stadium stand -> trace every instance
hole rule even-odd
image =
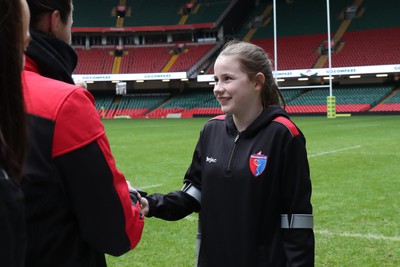
[[[336,98],[336,108],[337,112],[366,112],[378,104],[392,93],[393,87],[389,86],[359,86],[355,87],[347,87],[335,88],[334,94]],[[290,113],[326,113],[326,103],[329,93],[328,89],[320,89],[306,90],[306,89],[301,93],[295,92],[294,95],[298,95],[287,102],[287,111]]]
[[[280,47],[278,51],[278,70],[299,69],[312,68],[319,56],[315,51],[323,37],[320,33],[316,35],[310,35],[297,37],[297,36],[282,37],[278,40]],[[257,39],[252,41],[253,43],[258,45],[262,47],[269,55],[272,61],[274,61],[273,46],[273,39]]]
[[[197,44],[199,45],[188,44],[186,49],[179,54],[176,60],[171,66],[171,67],[167,70],[171,72],[178,71],[186,71],[188,70],[200,60],[209,51],[213,48],[214,44]]]
[[[74,27],[116,27],[116,17],[112,15],[112,11],[118,3],[117,1],[101,0],[87,0],[83,1],[74,1]]]
[[[163,68],[171,57],[170,49],[171,51],[171,46],[149,46],[144,47],[138,46],[134,47],[126,48],[125,53],[122,57],[121,68],[120,73],[142,73],[161,72]]]
[[[189,118],[199,116],[212,116],[221,114],[221,110],[217,101],[212,93],[208,91],[202,92],[178,94],[172,97],[164,95],[128,95],[122,96],[119,100],[111,97],[96,97],[96,105],[100,115],[104,118],[113,118],[117,116],[127,116],[131,118],[163,118],[172,117]],[[343,87],[335,89],[336,105],[337,112],[342,113],[390,111],[400,111],[400,94],[393,93],[393,87],[389,86],[360,86],[356,87]],[[292,114],[315,114],[326,113],[326,99],[329,94],[327,89],[295,89],[291,90],[281,90],[287,103],[286,110]]]
[[[165,45],[138,46],[125,47],[121,60],[119,71],[114,73],[141,73],[187,71],[200,61],[216,44],[188,44],[184,50],[177,53],[174,61],[171,61],[174,53],[175,44]],[[89,49],[77,48],[75,49],[78,54],[79,59],[75,74],[83,74],[96,73],[101,74],[108,73],[112,73],[114,57],[114,48],[93,48]],[[171,65],[167,66],[170,61]]]
[[[398,89],[391,94],[391,95],[381,103],[374,107],[369,111],[374,112],[400,112],[400,91],[399,87]]]
[[[379,29],[356,31],[345,33],[342,39],[344,45],[340,52],[334,53],[332,59],[332,67],[339,67],[362,66],[378,65],[395,64],[399,64],[400,54],[400,32],[399,28],[386,28],[382,29]],[[326,63],[323,67],[327,67]]]
[[[95,99],[96,108],[102,118],[113,118],[117,116],[126,116],[132,118],[143,118],[148,113],[152,110],[156,108],[167,100],[170,96],[165,94],[161,95],[148,94],[144,95],[125,95],[121,97],[103,96],[97,96]]]
[[[384,3],[377,1],[353,1],[340,0],[331,5],[332,14],[331,21],[332,38],[337,49],[332,55],[332,67],[364,66],[392,64],[399,64],[400,51],[394,47],[400,47],[400,32],[398,27],[397,16],[392,9],[400,6],[398,2],[392,0]],[[326,32],[326,13],[320,11],[327,9],[324,1],[306,3],[301,1],[293,1],[288,4],[281,2],[277,5],[278,65],[278,70],[301,69],[315,67],[328,67],[327,57],[323,57],[321,63],[317,62],[321,54],[320,47],[327,39]],[[238,35],[240,37],[249,37],[248,32],[253,31],[250,41],[262,46],[274,61],[273,32],[272,17],[271,13],[264,14],[268,6],[264,3],[256,8]],[[343,14],[348,6],[357,6],[360,14],[352,19],[345,19]],[[290,23],[286,23],[284,18],[296,18]],[[255,23],[259,26],[251,28],[255,21],[260,23]],[[387,19],[377,18],[383,14]],[[393,7],[388,13],[388,6]]]
[[[170,1],[148,0],[133,0],[128,3],[132,9],[131,16],[125,18],[124,23],[125,27],[149,26],[170,25],[177,25],[181,17],[181,14],[179,14],[179,10],[183,7],[186,2],[181,0],[177,1]]]
[[[111,73],[114,59],[113,48],[93,48],[88,50],[80,48],[76,48],[75,51],[77,52],[79,60],[76,68],[74,72],[76,74],[102,74]]]
[[[235,1],[221,0],[206,0],[202,1],[198,1],[198,2],[194,9],[190,14],[187,19],[186,24],[194,24],[211,22],[212,23],[216,22],[228,7],[230,2],[234,2]]]
[[[146,114],[146,117],[160,117],[164,118],[171,114],[178,114],[179,117],[186,118],[190,118],[196,116],[210,116],[217,115],[222,113],[219,105],[217,101],[212,93],[208,91],[209,92],[190,93],[186,93],[180,94],[172,98],[161,106],[148,114]]]
[[[234,5],[245,0],[228,1],[224,0],[181,0],[173,1],[139,0],[106,2],[90,0],[75,3],[75,13],[74,24],[80,34],[76,41],[76,50],[79,56],[79,62],[75,74],[137,73],[186,72],[189,78],[196,78],[201,69],[211,75],[214,57],[225,39],[232,35],[225,35],[218,27],[233,28],[232,21],[237,20],[230,13]],[[331,0],[332,67],[348,67],[399,64],[400,52],[400,29],[398,25],[397,11],[400,7],[400,2],[395,0],[380,1],[364,0]],[[322,68],[327,68],[326,1],[305,1],[289,0],[278,2],[277,16],[278,34],[278,70],[288,70]],[[188,85],[173,84],[160,86],[144,85],[128,86],[128,95],[115,96],[113,90],[109,91],[111,97],[96,96],[96,106],[103,117],[127,116],[132,118],[176,116],[180,117],[207,116],[216,115],[222,113],[209,88],[201,93],[197,92],[189,93],[193,88]],[[345,83],[335,82],[333,90],[336,97],[336,112],[356,112],[360,113],[399,112],[398,91],[394,90],[400,78],[395,77],[383,86],[376,82],[365,81]],[[272,0],[260,0],[250,8],[242,10],[245,15],[233,36],[245,39],[263,47],[274,61]],[[326,98],[329,93],[326,89],[282,89],[289,113],[304,114],[319,114],[326,113]],[[117,5],[126,5],[126,16],[119,18],[115,15]],[[160,96],[152,95],[152,91],[161,89],[173,94]],[[116,45],[122,45],[122,55],[115,56],[114,51]],[[143,88],[140,93],[131,91],[133,87]],[[223,23],[225,16],[230,23]],[[315,79],[318,83],[324,81]]]

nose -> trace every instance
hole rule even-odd
[[[214,86],[214,87],[213,91],[215,95],[220,94],[223,92],[223,88],[217,81]]]

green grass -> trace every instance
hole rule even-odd
[[[306,136],[313,188],[313,197],[316,243],[316,266],[349,266],[353,267],[378,266],[400,266],[400,116],[354,116],[347,118],[328,119],[324,117],[292,117]],[[201,128],[207,119],[202,117],[194,119],[166,119],[106,120],[104,123],[118,167],[133,185],[144,189],[150,193],[167,193],[181,188],[183,176],[190,163],[193,151]],[[195,248],[195,236],[197,228],[197,215],[193,214],[177,222],[168,222],[153,218],[146,219],[142,240],[135,249],[120,257],[106,256],[109,267],[141,266],[194,266]]]

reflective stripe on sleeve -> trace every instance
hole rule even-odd
[[[311,229],[313,228],[313,215],[311,214],[292,214],[290,221],[289,219],[289,215],[287,214],[281,214],[281,228],[284,229],[294,228]]]
[[[197,200],[200,205],[201,203],[201,191],[191,184],[185,184],[181,190],[182,191],[188,194]]]

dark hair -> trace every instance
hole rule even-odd
[[[44,14],[57,10],[60,12],[60,16],[63,23],[67,23],[68,17],[71,11],[72,0],[27,0],[28,5],[30,10],[30,27],[35,29],[38,23],[41,19]]]
[[[239,59],[242,69],[249,77],[252,81],[254,79],[257,73],[263,73],[265,77],[265,82],[263,88],[261,92],[262,103],[265,108],[271,105],[278,105],[282,104],[285,108],[285,102],[283,96],[279,90],[273,76],[271,60],[268,57],[267,53],[260,47],[256,45],[244,41],[234,40],[229,40],[224,46],[221,51],[219,55],[224,56],[235,56]]]
[[[20,0],[1,0],[0,3],[0,67],[0,168],[3,168],[15,181],[19,181],[21,177],[23,162],[25,156],[26,144],[26,131],[24,105],[21,81],[21,74],[23,66],[24,35],[23,30],[22,8]]]

